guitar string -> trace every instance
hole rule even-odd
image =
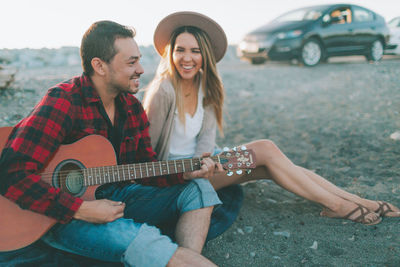
[[[78,171],[87,170],[91,170],[96,171],[100,169],[101,168],[106,168],[108,169],[115,168],[117,169],[112,172],[116,171],[133,169],[137,171],[144,168],[149,168],[148,164],[152,164],[153,162],[148,162],[144,163],[138,163],[119,165],[104,166],[88,167],[90,168],[74,169]],[[154,162],[155,163],[159,163],[160,162],[169,169],[174,168],[175,164],[174,162],[158,161]],[[44,173],[40,173],[41,177],[52,177],[54,174],[54,172],[48,172]],[[58,174],[67,174],[75,170],[69,170],[65,171],[60,171],[56,173]],[[184,160],[184,164],[186,165],[190,159],[189,160],[185,159]],[[151,165],[151,168],[153,168],[153,165]],[[157,170],[160,167],[156,167]],[[100,172],[103,173],[102,169]],[[192,160],[196,160],[198,159],[194,159]],[[183,160],[178,160],[181,161]]]
[[[104,166],[93,167],[80,169],[76,170],[82,172],[85,170],[91,169],[92,171],[102,173],[101,177],[92,177],[92,181],[96,180],[94,184],[87,184],[83,183],[86,186],[115,182],[139,179],[152,177],[160,175],[165,175],[182,172],[184,171],[168,171],[172,168],[175,169],[177,161],[179,165],[183,160],[183,170],[188,163],[190,168],[193,164],[193,160],[201,161],[201,158],[193,158],[191,159],[186,159],[166,161],[160,161],[140,163],[126,164],[122,165]],[[133,179],[129,178],[119,179],[116,181],[114,175],[112,181],[109,177],[107,182],[101,182],[102,177],[104,181],[105,181],[104,172],[104,168],[117,168],[117,172],[118,176],[122,170],[123,177],[126,177],[125,172],[126,170],[129,174],[132,169],[132,164],[136,175],[138,170],[139,170],[142,177],[136,177]],[[160,162],[167,166],[166,173],[158,172],[158,167],[155,168],[156,172],[150,170],[154,175],[142,175],[142,168],[146,168],[146,172],[149,172],[149,168],[148,164],[152,164],[150,168],[154,167],[153,163],[160,163]],[[68,170],[66,171],[60,171],[56,173],[61,175],[62,177],[57,180],[60,184],[64,184],[69,179],[65,176],[72,171]],[[41,179],[47,181],[45,182],[51,183],[53,179],[54,172],[50,172],[41,174]],[[227,159],[226,155],[222,154],[218,156],[213,156],[210,158],[217,162],[221,159]],[[84,177],[84,180],[88,181],[88,177]],[[75,184],[81,185],[83,184],[80,182]],[[97,179],[100,179],[100,183],[99,183]],[[106,171],[109,173],[110,170]],[[80,178],[79,181],[82,181]]]
[[[122,165],[105,166],[101,166],[79,169],[77,171],[91,170],[94,172],[98,171],[103,174],[102,179],[104,176],[104,170],[99,170],[105,168],[109,169],[112,168],[116,168],[118,169],[113,171],[125,172],[126,170],[129,174],[133,167],[135,174],[143,168],[150,168],[147,164],[151,164],[151,168],[153,168],[153,163],[158,164],[162,164],[166,165],[167,171],[169,173],[165,174],[159,173],[158,167],[155,168],[156,172],[152,171],[155,175],[146,176],[135,178],[136,179],[148,178],[149,177],[161,175],[166,175],[176,173],[180,173],[175,171],[175,165],[178,161],[178,166],[183,161],[183,166],[189,164],[190,168],[192,164],[195,160],[196,161],[200,162],[201,158],[195,158],[191,159],[186,159],[167,161],[160,161],[141,163],[126,164]],[[43,173],[39,174],[42,180],[50,183],[52,180],[53,175],[54,177],[54,172]],[[64,182],[69,178],[65,177],[68,173],[75,170],[69,170],[65,171],[61,171],[57,172],[58,176],[65,176],[58,179],[62,183]],[[214,161],[218,161],[218,156],[211,157]],[[129,178],[127,179],[121,179],[121,181],[134,180]],[[96,179],[95,177],[91,179]],[[172,171],[168,171],[172,169]]]

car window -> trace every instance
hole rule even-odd
[[[374,19],[374,14],[370,11],[363,8],[358,7],[354,7],[353,9],[354,17],[354,21],[359,22],[364,22],[373,21]]]
[[[352,13],[349,7],[343,7],[334,10],[331,12],[329,17],[323,18],[324,22],[331,22],[331,24],[344,24],[351,23],[352,21]]]
[[[318,8],[313,9],[307,8],[302,8],[304,9],[300,9],[289,12],[275,19],[274,22],[296,21],[311,20],[316,20],[322,15],[322,11]]]

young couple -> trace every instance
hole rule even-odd
[[[216,164],[207,156],[211,152],[215,154],[215,139],[217,126],[222,133],[223,86],[216,68],[216,62],[222,58],[227,48],[226,36],[220,26],[208,17],[194,12],[177,12],[160,21],[154,36],[155,46],[162,58],[157,75],[146,91],[144,105],[147,116],[138,100],[129,93],[138,91],[140,75],[144,72],[140,64],[140,52],[132,30],[113,22],[105,21],[94,23],[82,38],[81,53],[84,74],[51,88],[34,110],[14,128],[2,154],[0,165],[1,174],[0,193],[6,199],[16,203],[22,208],[54,218],[59,222],[40,239],[51,246],[71,253],[109,262],[121,262],[127,266],[215,266],[200,253],[206,238],[213,207],[221,203],[215,191],[231,185],[257,179],[272,179],[284,188],[305,198],[321,204],[325,207],[320,215],[348,219],[368,225],[379,223],[383,216],[400,217],[399,209],[391,204],[364,199],[340,189],[315,173],[295,165],[270,140],[258,140],[245,145],[255,151],[257,168],[249,174],[227,176],[220,164]],[[90,134],[102,135],[111,142],[116,152],[118,164],[155,161],[156,156],[151,147],[157,152],[158,159],[177,159],[203,155],[201,170],[176,175],[160,176],[131,183],[117,183],[100,186],[96,191],[96,200],[88,201],[61,191],[40,180],[38,173],[62,144],[72,143]],[[161,234],[157,227],[172,220],[176,221],[173,239]],[[0,252],[0,263],[9,260],[11,267],[20,250]]]

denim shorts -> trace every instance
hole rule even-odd
[[[126,203],[124,218],[105,224],[94,224],[79,220],[74,220],[67,224],[57,224],[41,239],[46,243],[55,248],[75,254],[110,262],[121,262],[128,266],[166,266],[178,246],[167,235],[163,235],[156,226],[162,225],[178,218],[185,212],[206,207],[217,205],[221,203],[216,193],[207,179],[196,179],[185,184],[162,188],[133,184],[121,187],[113,184],[100,188],[96,191],[96,197],[109,199]]]

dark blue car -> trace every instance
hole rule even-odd
[[[267,24],[247,34],[238,46],[237,51],[239,57],[248,60],[254,64],[263,63],[267,60],[284,60],[299,59],[305,66],[314,66],[332,56],[357,55],[365,55],[367,60],[378,61],[382,58],[389,36],[389,30],[383,17],[366,8],[350,4],[333,4],[308,7],[294,10],[284,14]]]

